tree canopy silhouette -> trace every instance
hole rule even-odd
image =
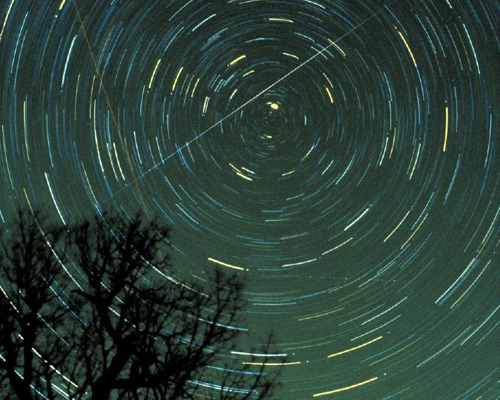
[[[169,255],[169,228],[154,220],[149,222],[141,213],[132,218],[116,213],[106,213],[66,226],[49,225],[41,213],[19,210],[17,219],[1,237],[0,268],[0,393],[9,399],[15,396],[22,400],[43,398],[50,399],[92,400],[193,399],[197,397],[222,400],[251,399],[267,399],[276,384],[277,372],[269,374],[265,371],[267,358],[251,356],[243,362],[232,354],[244,330],[238,327],[242,320],[242,310],[245,305],[242,279],[215,269],[209,286],[203,287],[180,281],[173,275]],[[270,336],[259,353],[270,353],[271,340]]]

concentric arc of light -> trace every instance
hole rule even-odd
[[[252,97],[234,110],[199,134],[172,153],[162,159],[140,175],[131,181],[125,186],[117,191],[110,197],[103,202],[109,201],[118,194],[129,187],[160,166],[194,142],[202,137],[214,128],[229,118],[278,84],[301,68],[303,67],[325,52],[331,47],[341,40],[343,39],[372,19],[380,13],[375,13],[367,18],[339,37],[336,41],[332,41],[325,47],[310,57],[264,89]]]
[[[350,386],[337,389],[331,391],[314,394],[313,397],[318,397],[322,396],[336,393],[345,391],[361,386],[365,385],[378,379],[378,377],[375,377],[368,380],[355,384]]]

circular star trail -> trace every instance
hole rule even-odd
[[[248,360],[248,353],[273,329],[279,353],[287,355],[276,399],[496,399],[500,397],[500,115],[500,3],[495,0],[410,0],[392,1],[282,0],[98,1],[77,0],[39,1],[4,0],[0,5],[1,142],[0,147],[0,219],[5,222],[18,204],[40,205],[54,218],[65,224],[109,207],[131,214],[140,209],[172,226],[173,259],[179,279],[205,281],[208,272],[218,267],[240,274],[247,281],[246,336],[237,353],[224,355]]]

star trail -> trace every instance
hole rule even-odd
[[[500,399],[500,4],[498,0],[163,0],[44,1],[2,0],[0,6],[1,141],[0,146],[0,220],[3,225],[18,205],[41,206],[53,220],[66,224],[109,207],[131,215],[140,209],[172,226],[172,258],[178,280],[202,282],[216,266],[243,276],[246,282],[245,326],[234,327],[247,333],[237,352],[224,355],[249,363],[250,349],[257,346],[272,329],[278,351],[267,369],[283,368],[276,399]]]

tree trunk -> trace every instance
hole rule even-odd
[[[9,371],[7,374],[12,388],[16,395],[19,400],[32,400],[32,395],[30,386],[30,382],[27,382],[20,377],[13,371]]]
[[[92,390],[92,400],[110,400],[110,395],[113,389],[116,388],[116,382],[117,378],[130,358],[130,349],[125,346],[119,346],[119,347],[109,367],[91,386]]]
[[[109,384],[109,382],[107,382],[101,377],[102,378],[98,378],[92,386],[92,400],[109,400],[112,389],[112,388]]]

